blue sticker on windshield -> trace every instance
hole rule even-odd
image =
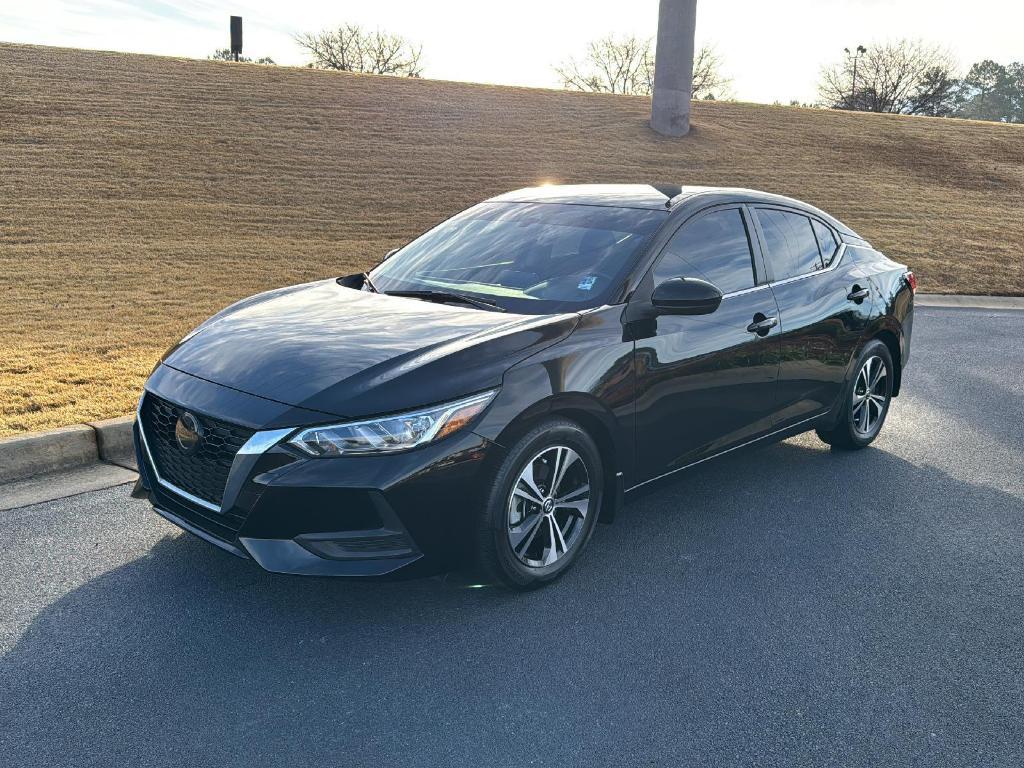
[[[577,286],[579,290],[584,290],[589,291],[593,288],[597,281],[597,276],[587,276],[580,280]]]

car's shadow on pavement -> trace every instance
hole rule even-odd
[[[525,596],[471,584],[459,576],[400,582],[358,582],[274,576],[186,535],[167,534],[143,557],[87,582],[44,609],[0,663],[0,751],[12,764],[344,765],[583,764],[730,764],[734,762],[896,764],[907,758],[1010,749],[1022,733],[999,702],[1021,699],[1021,621],[1022,585],[1021,499],[876,450],[831,454],[808,437],[708,463],[626,508],[614,525],[600,527],[583,561],[559,583]],[[1018,675],[1000,678],[993,670],[1015,670]]]

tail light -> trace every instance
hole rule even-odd
[[[915,276],[912,271],[908,271],[905,276],[906,280],[912,291],[912,293],[916,294],[917,286],[917,281]]]

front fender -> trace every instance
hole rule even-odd
[[[633,364],[633,341],[623,341],[620,307],[607,307],[582,316],[579,324],[570,336],[509,369],[505,374],[500,392],[474,431],[497,444],[507,446],[513,443],[529,424],[546,415],[558,414],[581,421],[610,459],[609,473],[614,476],[618,471],[630,476],[633,472],[633,427],[635,386]]]

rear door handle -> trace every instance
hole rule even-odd
[[[852,291],[847,296],[847,300],[858,302],[862,301],[869,296],[870,291],[866,288],[861,288],[857,285],[854,285]]]
[[[759,312],[754,318],[752,323],[747,326],[747,331],[751,333],[755,333],[762,336],[766,335],[774,327],[779,323],[777,317],[766,317]]]

